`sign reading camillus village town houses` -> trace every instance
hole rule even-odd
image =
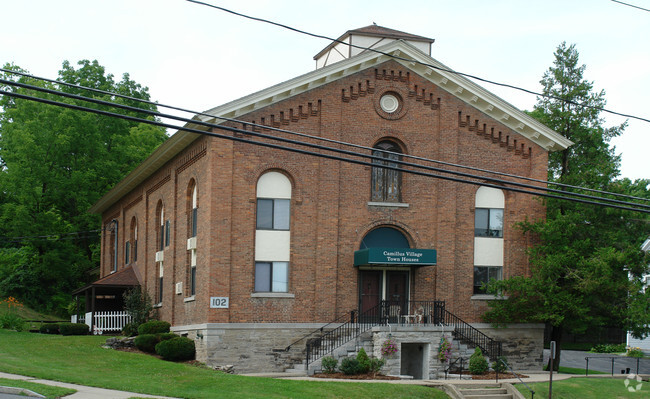
[[[354,252],[354,265],[357,266],[363,265],[382,264],[406,265],[423,266],[436,265],[437,255],[435,249],[420,249],[398,248],[390,248],[373,247],[360,250]]]

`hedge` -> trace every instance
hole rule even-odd
[[[152,320],[142,324],[138,328],[138,335],[149,334],[153,334],[168,333],[170,330],[170,323],[164,321]]]
[[[193,340],[185,337],[177,337],[160,342],[155,347],[156,353],[166,360],[174,361],[187,360],[192,360],[195,356],[195,345]]]
[[[63,323],[59,323],[59,330],[62,335],[87,335],[89,331],[89,326],[83,323],[71,323],[65,322]]]

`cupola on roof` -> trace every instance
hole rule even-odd
[[[407,42],[429,56],[431,55],[431,44],[436,40],[380,26],[374,24],[368,26],[348,31],[314,56],[317,69],[345,59],[350,58],[366,51],[365,48],[376,48],[397,40],[402,40]]]

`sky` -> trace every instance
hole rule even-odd
[[[254,21],[183,0],[28,0],[12,1],[4,0],[0,26],[0,64],[13,63],[35,75],[55,79],[63,61],[96,60],[119,80],[125,72],[135,81],[148,87],[153,101],[197,111],[204,111],[311,71],[315,68],[314,56],[330,42],[264,23]],[[456,71],[540,92],[540,79],[553,62],[553,53],[562,41],[575,45],[580,54],[580,62],[586,65],[585,78],[594,82],[594,89],[606,91],[607,109],[650,119],[646,94],[650,92],[650,13],[608,0],[490,0],[316,1],[204,0],[212,4],[335,39],[347,31],[375,24],[435,39],[431,56]],[[611,142],[622,155],[621,175],[631,179],[650,178],[650,123],[629,118],[624,134]],[[532,110],[536,96],[479,82],[483,87],[523,110]],[[624,123],[626,118],[604,114],[606,127]],[[628,0],[631,4],[650,9],[650,0]]]

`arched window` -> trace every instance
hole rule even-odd
[[[118,256],[118,222],[115,218],[109,222],[108,231],[110,232],[109,245],[110,256],[111,272],[117,272]]]
[[[189,250],[187,274],[186,280],[188,289],[185,292],[192,298],[196,293],[196,273],[197,259],[196,255],[197,247],[196,241],[198,222],[198,191],[196,182],[193,178],[188,185],[187,194],[187,205],[186,209],[187,217],[188,244],[187,249]]]
[[[136,217],[134,216],[131,221],[131,233],[130,240],[131,244],[132,260],[133,262],[137,262],[138,256],[138,226]]]
[[[475,199],[474,256],[474,294],[486,294],[486,286],[490,280],[501,280],[503,276],[504,243],[503,239],[504,217],[504,207],[505,203],[503,190],[487,187],[481,187],[477,190]]]
[[[261,176],[257,184],[256,234],[255,261],[255,279],[254,288],[255,292],[288,292],[289,278],[290,243],[290,232],[291,196],[292,188],[290,180],[283,173],[272,171]]]
[[[400,202],[401,198],[401,173],[397,170],[373,166],[371,174],[371,201],[378,202]],[[372,155],[384,159],[373,159],[373,164],[394,167],[400,166],[392,161],[400,160],[402,156],[398,155],[402,152],[398,145],[392,141],[384,140],[375,145]],[[389,151],[389,153],[383,151]]]
[[[169,239],[169,222],[165,220],[165,216],[164,207],[161,200],[159,201],[157,209],[157,218],[159,251],[156,255],[156,261],[158,265],[157,297],[159,303],[161,304],[163,300],[163,286],[164,288],[163,279],[164,272],[163,263],[164,257],[162,253],[167,242],[168,245]]]

